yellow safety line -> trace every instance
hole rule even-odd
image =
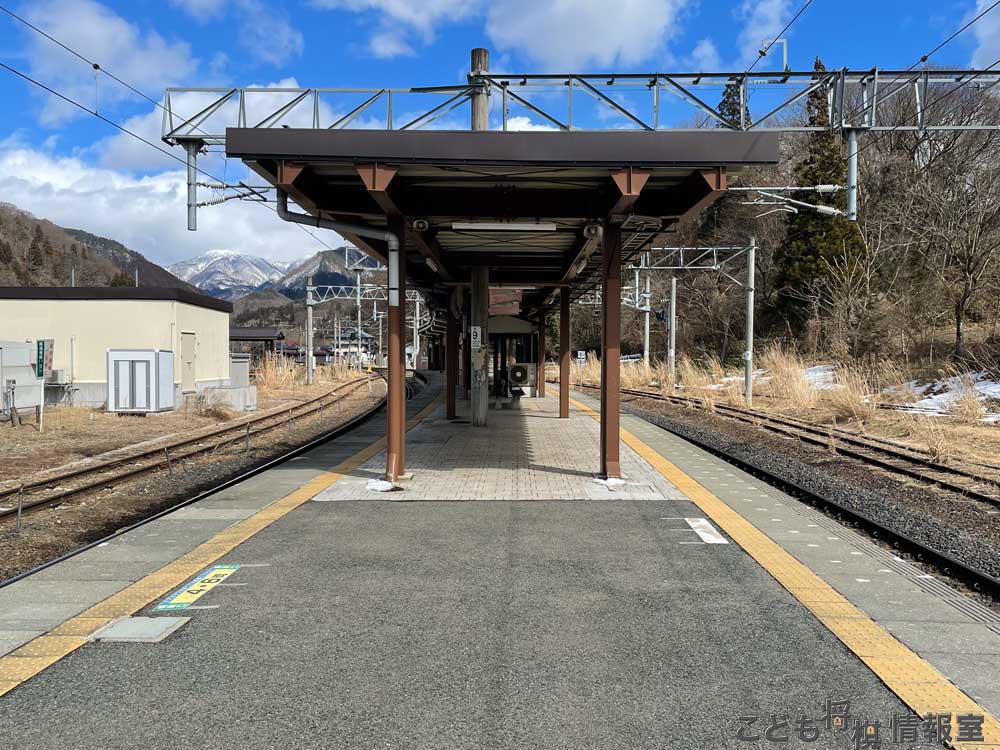
[[[163,595],[172,591],[223,556],[368,461],[384,449],[386,440],[382,437],[328,471],[324,471],[302,486],[214,536],[191,551],[15,650],[0,658],[0,697],[88,642],[85,638],[114,619],[133,614]],[[406,423],[408,431],[439,406],[444,396],[439,396],[434,400]]]
[[[1000,721],[952,683],[941,673],[859,609],[812,571],[698,482],[630,432],[622,428],[620,438],[704,512],[868,666],[883,683],[918,715],[949,713],[978,714],[984,716],[983,743],[951,743],[955,748],[1000,748]],[[572,398],[569,403],[597,420],[599,413]]]

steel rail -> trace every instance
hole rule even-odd
[[[73,496],[101,489],[166,467],[170,470],[174,463],[215,451],[238,440],[249,439],[287,424],[290,420],[309,416],[337,403],[347,394],[356,390],[368,382],[367,376],[346,382],[317,397],[279,412],[273,412],[201,435],[147,449],[138,453],[80,468],[15,488],[0,493],[0,498],[9,498],[21,492],[35,492],[80,477],[111,471],[126,464],[131,464],[155,457],[153,462],[57,492],[22,505],[21,509],[24,514],[60,503]],[[16,515],[16,507],[0,509],[0,519]],[[199,446],[192,450],[181,453],[169,452],[193,445]],[[203,446],[206,441],[229,434],[234,433],[230,438],[224,438]],[[260,425],[274,419],[274,424],[252,429],[253,425]]]
[[[778,489],[798,500],[823,509],[837,516],[839,520],[846,520],[862,529],[873,537],[912,554],[918,561],[933,565],[945,575],[961,581],[974,590],[996,598],[1000,597],[1000,579],[913,538],[906,534],[892,529],[862,512],[848,507],[821,495],[779,475],[725,452],[701,440],[653,422],[656,426],[713,455]],[[669,398],[642,391],[632,391],[636,395],[666,402]],[[584,383],[572,386],[594,388],[600,387]]]
[[[934,472],[960,478],[969,482],[1000,488],[1000,480],[967,471],[961,468],[935,462],[915,449],[891,441],[878,438],[865,438],[838,428],[825,428],[791,418],[767,414],[758,410],[716,404],[713,409],[725,416],[781,434],[793,436],[805,442],[834,450],[839,454],[882,469],[935,485],[965,498],[1000,507],[1000,492],[991,494],[983,488],[970,487],[930,473]],[[681,396],[666,396],[653,392],[634,389],[621,389],[622,394],[705,409],[707,405],[700,399]],[[600,386],[584,383],[576,386],[595,389]],[[879,454],[895,460],[883,459]]]
[[[367,411],[356,416],[308,442],[294,448],[279,456],[206,490],[129,525],[63,554],[31,569],[24,571],[0,582],[0,589],[27,578],[32,575],[105,543],[220,492],[288,461],[321,445],[349,432],[369,419],[385,406],[386,398],[384,397]],[[415,378],[426,384],[426,377],[418,371],[414,371]]]

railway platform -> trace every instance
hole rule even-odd
[[[637,417],[622,414],[621,482],[596,480],[591,457],[599,438],[595,400],[575,393],[569,420],[559,419],[557,398],[523,399],[520,409],[491,411],[487,429],[468,425],[468,404],[458,403],[458,420],[445,420],[438,376],[408,404],[407,467],[413,475],[388,494],[369,491],[368,481],[383,475],[384,421],[379,418],[299,458],[0,590],[0,736],[17,748],[563,748],[934,747],[945,733],[956,747],[1000,748],[1000,616],[840,524]]]

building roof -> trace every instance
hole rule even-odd
[[[230,327],[229,335],[230,341],[259,342],[280,341],[285,339],[283,332],[275,328]]]
[[[232,314],[233,308],[232,303],[184,289],[165,287],[0,287],[0,299],[27,300],[125,300],[152,301],[176,301],[195,306]]]

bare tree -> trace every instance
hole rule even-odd
[[[927,263],[939,281],[953,312],[956,357],[966,357],[965,323],[971,307],[989,281],[1000,253],[1000,172],[994,164],[971,165],[960,160],[949,161],[923,173],[924,179],[916,187],[915,196],[921,223],[911,229],[921,240]]]

